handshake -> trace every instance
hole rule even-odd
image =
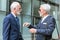
[[[33,28],[32,28],[28,30],[30,31],[28,32],[32,33],[36,33],[37,29]],[[29,27],[30,25],[30,23],[26,22],[23,24],[23,28],[25,25],[25,27]]]

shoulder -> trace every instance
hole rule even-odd
[[[9,20],[11,18],[11,14],[9,14],[3,19],[5,20]]]
[[[49,15],[49,20],[55,19],[54,20],[56,19],[53,17],[53,16]]]
[[[48,20],[50,21],[48,22],[52,22],[56,23],[56,21],[54,17],[50,15]]]

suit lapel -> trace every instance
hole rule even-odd
[[[49,14],[49,16],[41,23],[47,22],[47,20],[50,16]]]
[[[15,17],[11,14],[11,17],[16,25],[17,28],[20,29],[19,19],[18,18],[18,22]]]
[[[16,18],[11,14],[12,19],[17,23]]]

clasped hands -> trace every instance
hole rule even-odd
[[[28,32],[32,33],[36,33],[37,29],[33,28],[32,28],[28,30],[30,31]],[[26,22],[23,24],[23,26],[28,27],[29,27],[30,23]]]

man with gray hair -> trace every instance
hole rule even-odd
[[[3,25],[3,40],[23,40],[20,30],[19,18],[17,17],[20,13],[22,11],[21,6],[19,3],[20,2],[13,2],[10,7],[11,11],[11,13],[10,13],[4,18]]]
[[[39,11],[40,17],[42,17],[40,21],[39,22],[36,27],[35,27],[29,23],[27,22],[24,23],[23,26],[27,26],[28,27],[30,32],[32,33],[36,33],[36,40],[50,40],[52,35],[52,33],[55,27],[55,21],[54,17],[53,17],[50,15],[49,14],[51,7],[49,4],[42,4],[40,7],[38,13]]]

